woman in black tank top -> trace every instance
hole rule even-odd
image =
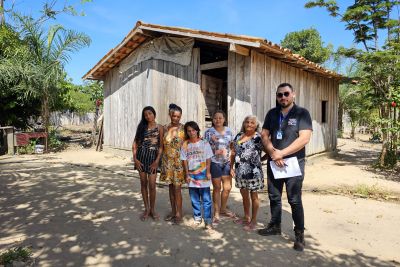
[[[159,215],[155,212],[156,184],[157,168],[158,168],[162,152],[162,144],[163,128],[155,122],[156,113],[153,107],[147,105],[142,112],[142,118],[138,126],[132,147],[133,157],[135,164],[135,166],[139,173],[141,184],[141,191],[144,203],[145,210],[144,211],[140,218],[143,222],[150,216],[155,220],[159,220]]]

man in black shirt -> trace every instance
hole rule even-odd
[[[305,109],[298,106],[294,103],[295,93],[292,86],[288,83],[282,83],[277,87],[276,97],[278,106],[270,110],[267,114],[263,125],[262,136],[263,144],[269,156],[267,169],[268,179],[268,192],[270,201],[271,215],[271,220],[266,228],[258,230],[258,233],[265,236],[281,234],[281,222],[282,208],[281,197],[284,183],[286,186],[288,201],[291,207],[295,234],[296,239],[294,243],[294,250],[303,251],[305,246],[304,235],[304,214],[301,197],[301,192],[304,175],[305,153],[305,145],[309,142],[312,131],[312,121],[309,112]],[[286,159],[290,158],[294,156],[298,163],[302,175],[292,177],[280,178],[275,178],[271,168],[271,164],[275,164],[279,168],[287,168]]]

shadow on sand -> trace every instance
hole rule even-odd
[[[185,224],[178,226],[173,226],[161,220],[141,222],[139,218],[142,208],[139,180],[107,171],[64,164],[51,164],[38,161],[19,160],[12,162],[0,162],[0,226],[0,251],[16,245],[32,246],[35,255],[40,266],[338,266],[394,266],[392,262],[384,262],[356,251],[350,251],[346,254],[333,255],[328,252],[319,249],[320,243],[306,232],[307,250],[302,254],[291,249],[293,240],[291,217],[289,213],[283,211],[283,236],[263,237],[253,232],[246,232],[229,220],[224,220],[212,234],[200,229],[190,227],[191,208],[187,190],[183,190],[184,202]],[[157,208],[162,218],[169,211],[168,188],[157,188]],[[230,199],[230,208],[238,213],[242,213],[240,195],[235,192]],[[259,222],[267,222],[267,195],[261,194],[262,203],[259,214]],[[345,161],[353,155],[343,156]]]

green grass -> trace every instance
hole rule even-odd
[[[351,189],[351,193],[354,195],[358,195],[363,197],[370,198],[386,199],[391,195],[383,189],[378,187],[377,185],[370,186],[363,184],[359,184],[361,185],[357,185],[354,189]]]
[[[10,264],[14,261],[20,261],[25,262],[29,260],[32,255],[32,252],[30,248],[26,247],[15,247],[17,248],[12,248],[0,254],[0,265],[3,265]]]

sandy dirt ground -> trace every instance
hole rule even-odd
[[[313,193],[313,191],[357,186],[361,184],[372,185],[386,190],[394,195],[400,195],[400,181],[395,178],[375,173],[367,168],[379,152],[379,146],[363,141],[356,142],[341,139],[339,144],[340,152],[333,156],[313,156],[308,161],[303,195],[306,223],[306,249],[302,254],[291,249],[294,238],[290,210],[285,198],[284,203],[282,236],[262,237],[253,232],[247,232],[227,218],[212,231],[192,227],[191,208],[187,190],[183,190],[184,202],[184,224],[180,226],[171,225],[163,221],[140,221],[139,216],[143,208],[140,192],[140,184],[128,158],[122,158],[89,149],[71,150],[53,154],[21,156],[0,156],[0,251],[17,245],[31,246],[38,266],[339,266],[400,266],[400,235],[398,230],[400,219],[400,203],[357,198],[347,196]],[[168,187],[159,183],[157,190],[157,211],[163,217],[169,212]],[[265,192],[260,194],[259,228],[269,220],[269,201]],[[241,197],[238,190],[234,188],[229,199],[229,208],[242,215]]]

